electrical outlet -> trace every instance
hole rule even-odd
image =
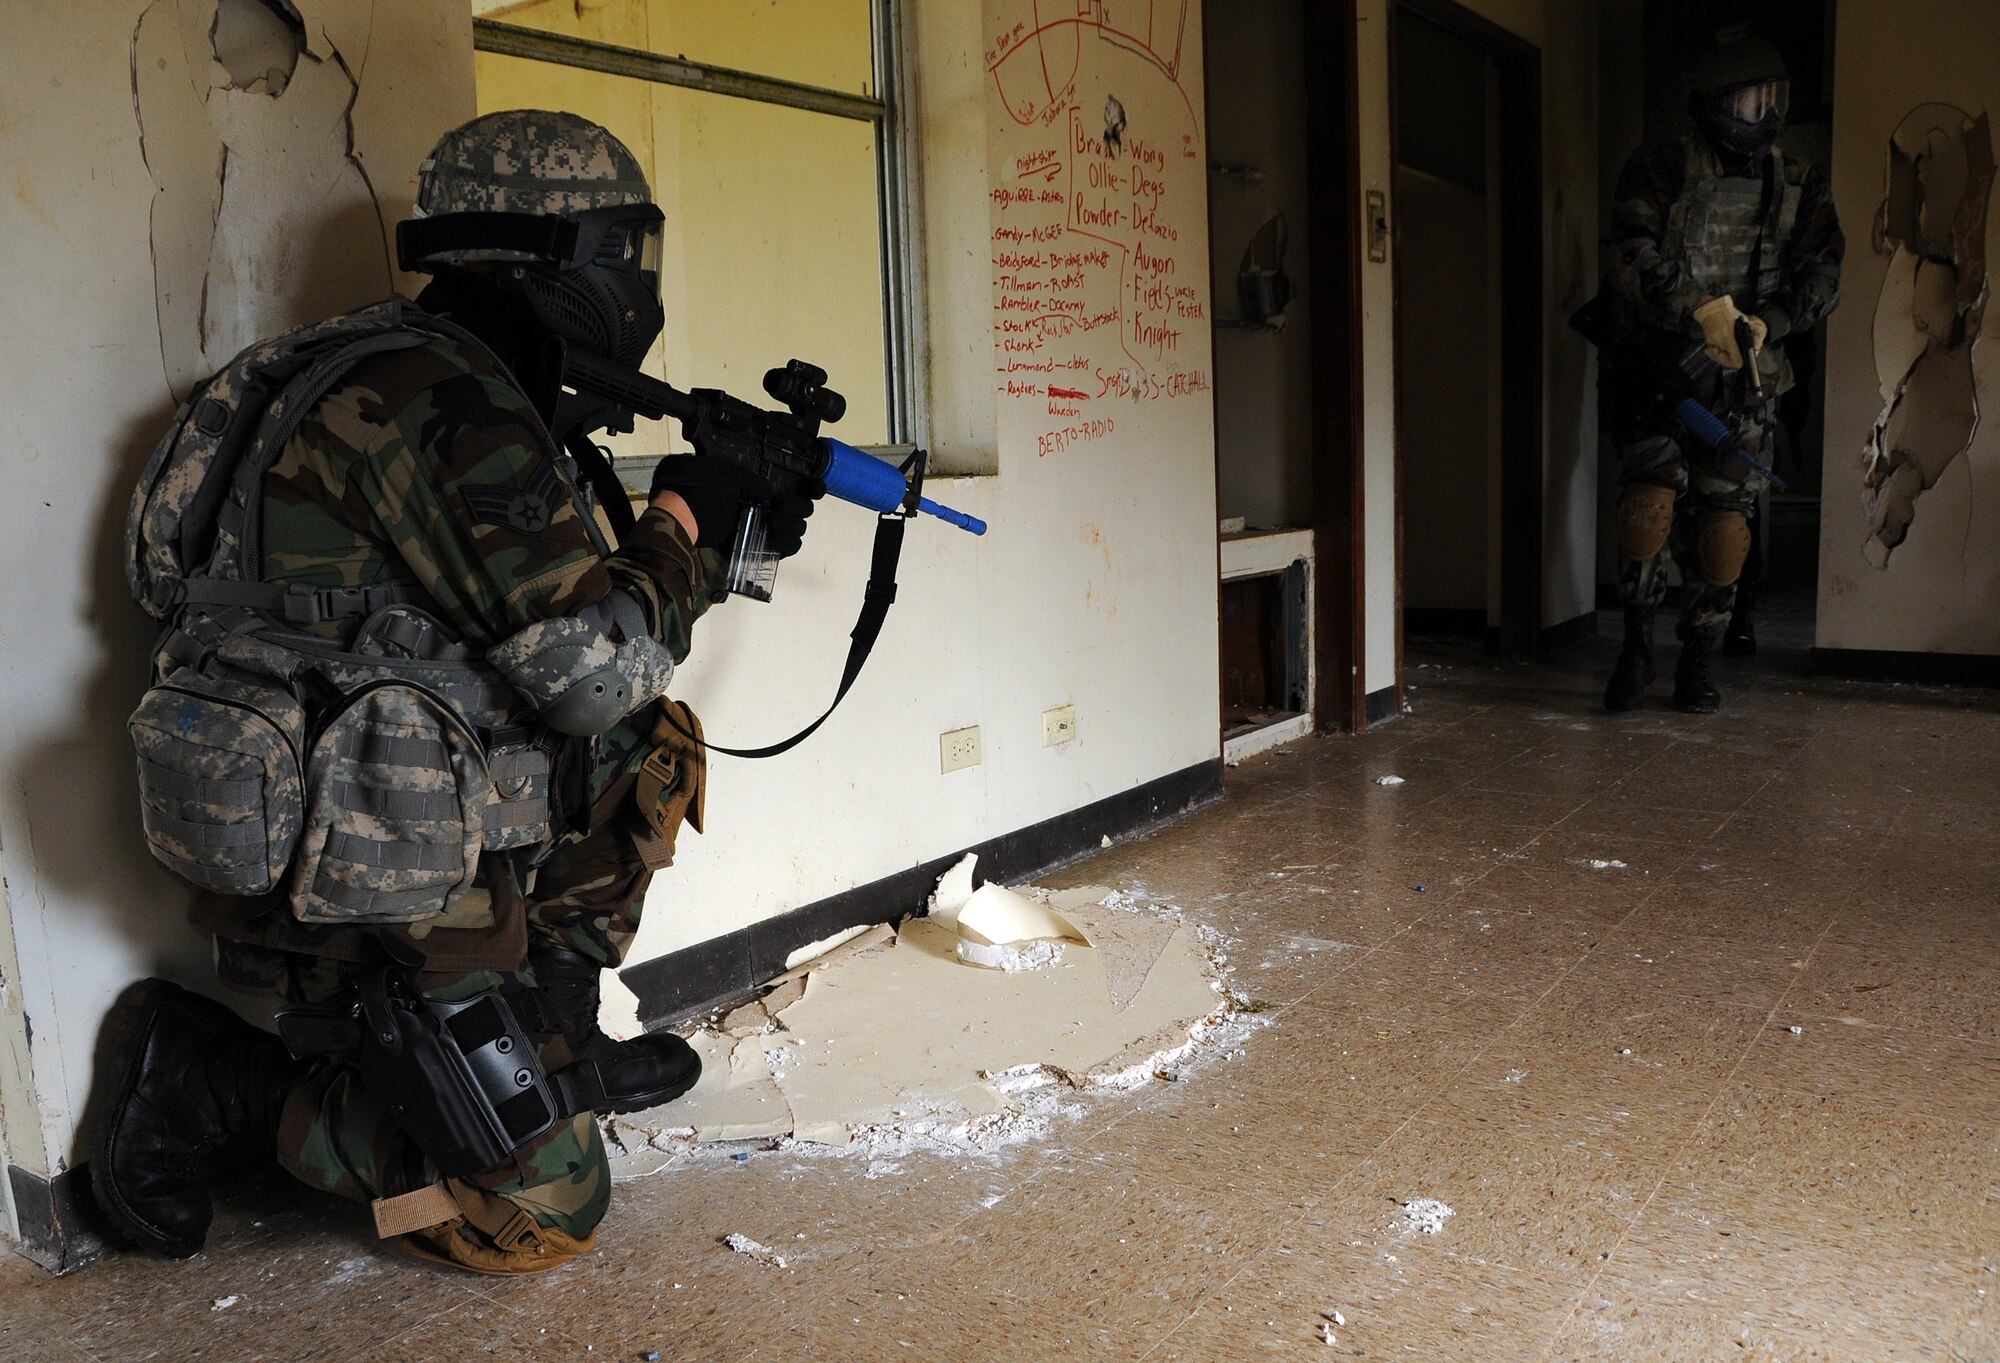
[[[982,747],[979,727],[975,725],[941,734],[941,773],[947,773],[979,765],[982,760]]]
[[[1042,713],[1044,746],[1054,746],[1069,742],[1077,736],[1075,706],[1071,704],[1049,709]]]

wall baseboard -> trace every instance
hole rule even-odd
[[[1540,630],[1537,642],[1538,656],[1545,657],[1552,653],[1598,635],[1596,611],[1589,611]]]
[[[1368,694],[1364,702],[1364,725],[1371,729],[1401,717],[1397,686],[1390,686]]]
[[[1857,680],[1987,687],[2000,687],[2000,656],[1906,651],[1816,648],[1811,653],[1813,669],[1816,674]]]
[[[670,1025],[747,994],[785,969],[786,958],[799,948],[852,928],[894,921],[922,907],[939,877],[969,851],[980,856],[975,882],[1022,880],[1100,848],[1102,838],[1124,836],[1171,820],[1223,798],[1221,759],[1193,765],[1124,792],[696,945],[632,966],[619,975],[639,998],[639,1017],[650,1026]]]
[[[10,1163],[7,1174],[16,1210],[20,1237],[12,1248],[50,1272],[63,1275],[106,1256],[112,1248],[108,1228],[91,1195],[87,1168],[70,1168],[50,1180]]]

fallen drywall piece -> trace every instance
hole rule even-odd
[[[1101,967],[1114,1014],[1122,1013],[1143,988],[1156,962],[1160,961],[1178,925],[1151,915],[1113,908],[1105,905],[1106,893],[1100,886],[1059,893],[1050,899],[1050,907],[1081,929]]]
[[[646,1029],[639,1016],[639,1000],[614,969],[601,973],[598,1025],[608,1036],[620,1041],[642,1035]]]
[[[683,1137],[703,1142],[767,1139],[789,1134],[795,1125],[791,1108],[776,1082],[765,1048],[771,1039],[760,1035],[740,1038],[702,1029],[688,1038],[702,1061],[702,1074],[693,1089],[679,1100],[647,1112],[609,1119],[608,1125],[618,1135],[617,1146],[630,1151],[657,1146],[656,1137]]]
[[[785,965],[787,971],[818,958],[870,931],[873,925],[860,924],[841,931],[797,949],[788,955]]]
[[[895,930],[887,924],[874,924],[827,939],[835,944],[801,960],[801,953],[793,953],[786,971],[770,982],[773,989],[804,979],[809,974],[859,954],[895,943]]]
[[[978,859],[977,854],[968,853],[942,876],[929,901],[928,912],[931,917],[950,926],[955,924],[958,915],[974,894],[973,875]]]
[[[1061,943],[1068,940],[1089,946],[1088,940],[1076,926],[1050,907],[1045,899],[1036,899],[990,883],[975,892],[955,917],[956,954],[960,960],[975,966],[1009,972],[1040,969],[1062,960]]]
[[[1240,1017],[1217,977],[1224,957],[1213,934],[1182,921],[1180,913],[1098,887],[1055,894],[1037,890],[1015,895],[1036,911],[1021,918],[1076,933],[1061,963],[1027,974],[966,970],[957,959],[958,932],[941,922],[916,918],[885,946],[849,955],[787,984],[788,1001],[774,993],[694,1035],[706,1069],[692,1093],[653,1112],[611,1119],[614,1149],[632,1151],[782,1136],[795,1153],[859,1151],[885,1169],[908,1150],[987,1151],[1041,1135],[1078,1090],[1137,1087],[1184,1066],[1200,1046],[1219,1051],[1269,1019]]]

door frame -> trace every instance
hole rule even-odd
[[[1541,51],[1537,46],[1453,0],[1394,0],[1389,9],[1390,169],[1400,165],[1397,22],[1407,12],[1465,39],[1495,61],[1498,75],[1498,184],[1488,203],[1498,203],[1501,268],[1498,292],[1500,315],[1499,417],[1501,614],[1497,641],[1505,655],[1526,659],[1541,655],[1543,581],[1545,296]],[[1394,366],[1396,539],[1396,683],[1399,704],[1404,692],[1403,585],[1403,445],[1406,380],[1400,363]],[[1400,357],[1402,313],[1400,218],[1392,203],[1392,344]]]
[[[1362,673],[1365,612],[1362,254],[1357,0],[1305,0],[1309,226],[1308,247],[1313,293],[1311,344],[1314,387],[1311,430],[1315,570],[1314,659],[1315,719],[1322,732],[1358,732],[1366,726],[1366,696]]]

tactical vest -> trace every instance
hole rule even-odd
[[[134,494],[126,535],[128,581],[135,600],[166,627],[153,661],[153,683],[131,718],[146,838],[155,857],[198,887],[230,895],[260,895],[287,884],[291,909],[303,922],[408,923],[444,913],[471,887],[482,852],[514,851],[534,865],[583,817],[554,796],[560,736],[539,721],[536,698],[428,612],[422,587],[401,581],[359,588],[317,588],[262,580],[263,476],[317,403],[362,359],[447,339],[485,349],[466,332],[400,298],[393,299],[253,345],[199,388],[181,408],[144,468]],[[595,520],[558,457],[564,485],[595,535]],[[580,621],[543,622],[562,631]]]
[[[1775,147],[1766,154],[1767,173],[1752,176],[1725,175],[1719,158],[1703,138],[1685,137],[1686,160],[1682,191],[1669,210],[1659,250],[1666,259],[1686,259],[1690,282],[1706,295],[1732,295],[1744,312],[1754,313],[1789,282],[1788,248],[1797,225],[1803,187],[1788,171],[1785,155]],[[1756,279],[1750,279],[1753,256],[1760,261]],[[1766,207],[1766,174],[1770,181],[1770,204]]]

